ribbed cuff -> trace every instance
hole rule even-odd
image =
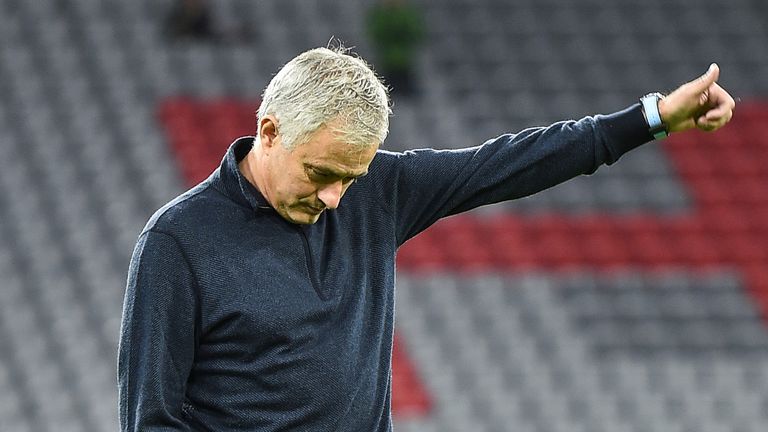
[[[641,104],[637,103],[625,109],[612,114],[599,116],[599,124],[603,131],[606,139],[606,143],[612,160],[607,163],[612,163],[619,159],[621,155],[645,143],[652,141],[655,138],[650,134],[648,125],[643,114]]]

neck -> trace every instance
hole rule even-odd
[[[258,181],[257,170],[258,162],[255,147],[237,164],[240,171],[246,179],[250,183],[264,196],[264,190]]]

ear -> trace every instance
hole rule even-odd
[[[276,145],[279,145],[278,139],[277,122],[276,118],[272,115],[268,115],[263,118],[259,119],[258,137],[262,148],[267,149],[271,148]]]

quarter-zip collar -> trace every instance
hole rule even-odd
[[[220,180],[225,190],[227,195],[240,204],[249,207],[257,212],[262,211],[274,211],[262,193],[253,185],[248,180],[240,170],[238,165],[248,154],[253,146],[255,137],[251,136],[246,136],[236,140],[231,144],[224,157],[220,166],[219,171]]]
[[[270,212],[277,215],[276,211],[271,207],[265,197],[247,179],[240,170],[238,164],[246,157],[253,146],[254,138],[249,136],[237,139],[229,148],[212,180],[215,184],[218,180],[223,186],[225,193],[233,200],[239,204],[251,208],[255,213]],[[312,285],[319,297],[323,300],[327,300],[331,297],[321,287],[315,261],[307,232],[308,227],[283,221],[290,225],[297,233],[301,239],[305,255],[309,277]]]

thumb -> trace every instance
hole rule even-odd
[[[695,80],[690,83],[692,88],[696,92],[703,92],[707,90],[712,84],[716,82],[719,77],[720,70],[718,65],[716,63],[712,63],[707,71],[701,76]]]

